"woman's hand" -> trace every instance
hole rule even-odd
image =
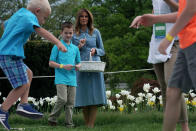
[[[86,41],[86,39],[80,39],[80,42],[78,46],[79,49],[83,47],[85,45]]]
[[[96,52],[96,50],[97,49],[93,48],[91,50],[91,56],[94,56]]]

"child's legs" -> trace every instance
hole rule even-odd
[[[179,118],[180,111],[181,101],[181,92],[179,88],[174,88],[175,87],[171,88],[167,88],[167,100],[166,107],[165,111],[164,116],[163,131],[174,131],[176,127],[176,124]]]
[[[71,86],[67,87],[67,103],[65,109],[66,121],[65,119],[66,123],[66,124],[70,125],[73,124],[72,118],[73,112],[73,108],[75,100],[76,91],[76,87],[69,87]]]
[[[52,112],[49,117],[48,120],[52,122],[57,122],[57,116],[58,118],[60,114],[62,109],[67,102],[67,86],[62,84],[58,84],[57,86],[56,84],[57,94],[57,102],[56,102]]]
[[[1,108],[6,111],[13,105],[13,103],[17,101],[19,97],[21,97],[25,92],[28,88],[30,84],[29,81],[27,70],[28,67],[24,64],[22,58],[14,56],[0,56],[0,66],[7,77],[9,81],[14,89],[9,93],[6,99],[2,104]]]
[[[33,76],[33,75],[32,71],[28,68],[27,67],[27,71],[29,82],[28,84],[27,82],[27,88],[24,93],[21,97],[21,101],[20,102],[21,104],[26,103],[28,103],[28,99],[29,93],[30,88]]]
[[[13,104],[13,103],[17,101],[18,99],[19,98],[26,92],[29,86],[28,85],[27,83],[26,85],[24,85],[20,87],[13,89],[12,90],[8,95],[6,99],[2,104],[1,107],[4,111],[8,111],[9,109]]]
[[[181,105],[182,91],[187,91],[191,88],[190,87],[186,85],[190,85],[191,86],[190,76],[187,69],[188,69],[187,64],[187,59],[183,50],[180,49],[178,53],[178,56],[173,70],[170,80],[169,78],[169,82],[167,92],[167,99],[166,108],[164,116],[164,131],[174,131],[176,126],[176,124],[179,118],[181,110]]]
[[[163,109],[165,109],[166,103],[166,89],[167,87],[165,79],[164,68],[164,63],[157,63],[159,64],[155,64],[153,65],[156,76],[160,85],[162,98],[163,104]]]
[[[179,45],[178,42],[175,42],[172,48],[170,53],[172,54],[171,58],[166,62],[165,61],[164,68],[165,79],[167,86],[168,84],[169,79],[171,76],[171,74],[173,70],[176,60],[177,56],[177,53],[179,49]],[[181,110],[179,122],[184,123],[184,122],[188,122],[187,108],[185,102],[183,94],[181,96]]]

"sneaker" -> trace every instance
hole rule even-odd
[[[10,125],[9,127],[8,121],[9,113],[7,112],[5,112],[0,109],[0,122],[4,127],[5,128],[8,130],[10,130]]]
[[[33,119],[39,119],[43,117],[43,114],[39,112],[32,107],[32,105],[28,104],[20,104],[17,106],[16,113],[22,116],[27,117]]]

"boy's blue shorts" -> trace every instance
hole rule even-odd
[[[11,84],[13,88],[16,88],[23,85],[27,84],[29,82],[27,72],[28,67],[24,64],[23,59],[20,57],[14,56],[0,55],[0,66],[3,71]]]

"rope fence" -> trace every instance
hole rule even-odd
[[[144,69],[132,70],[122,71],[108,72],[104,72],[104,76],[106,74],[113,74],[124,73],[135,72],[148,71],[155,70],[152,68],[150,69]],[[53,78],[56,76],[33,76],[34,79],[41,78]],[[7,79],[7,77],[0,77],[0,80]]]

